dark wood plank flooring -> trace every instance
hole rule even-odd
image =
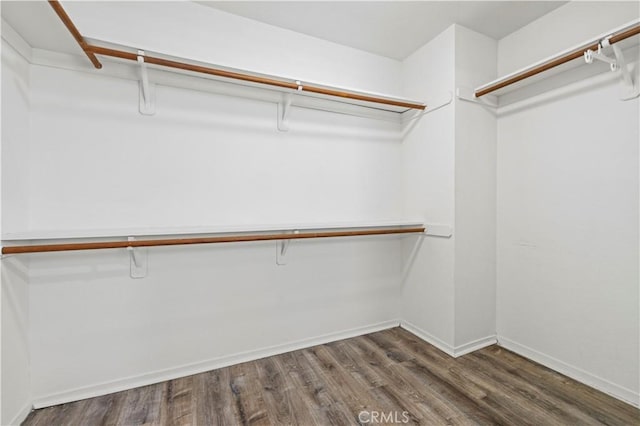
[[[31,413],[22,425],[45,425],[237,425],[244,424],[267,425],[348,425],[367,424],[482,425],[640,425],[640,410],[497,346],[491,346],[455,360],[401,328],[389,330],[331,343],[140,388],[38,410]]]

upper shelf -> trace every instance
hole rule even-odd
[[[253,225],[217,226],[142,228],[121,228],[74,230],[61,230],[10,232],[2,234],[2,241],[9,241],[13,242],[73,239],[91,239],[110,238],[123,236],[140,237],[180,236],[185,235],[197,235],[251,233],[267,233],[280,232],[288,230],[308,231],[367,228],[408,227],[420,226],[423,222],[419,220],[398,220],[396,221],[346,222],[322,223],[286,223]]]
[[[143,58],[144,63],[163,69],[168,69],[180,73],[195,74],[245,85],[271,88],[279,91],[336,100],[343,102],[361,106],[366,106],[387,111],[401,113],[411,110],[424,110],[427,106],[421,102],[395,96],[371,92],[357,91],[300,80],[287,79],[279,77],[207,64],[182,58],[178,58],[159,53],[152,53],[145,51],[143,57],[136,49],[118,46],[107,42],[89,39],[88,50],[98,56],[105,56],[121,60],[138,62],[139,57]]]
[[[475,89],[475,97],[478,98],[488,94],[501,95],[518,88],[525,84],[524,80],[529,80],[528,83],[533,83],[536,79],[540,79],[551,75],[550,70],[554,70],[560,72],[572,67],[578,66],[580,63],[573,60],[583,58],[586,50],[597,51],[599,47],[605,47],[627,41],[627,46],[619,45],[623,48],[627,47],[631,44],[629,39],[634,36],[640,34],[640,20],[635,20],[630,23],[601,35],[571,48],[512,73],[485,84]]]
[[[193,73],[240,84],[264,87],[280,91],[307,95],[396,113],[402,113],[412,110],[425,110],[428,106],[422,102],[399,97],[347,89],[280,77],[255,73],[243,70],[232,69],[157,53],[143,52],[134,48],[119,46],[106,42],[94,40],[89,41],[82,36],[58,0],[48,0],[51,6],[82,49],[95,68],[103,68],[98,56],[102,56],[151,65],[180,72]]]
[[[87,237],[81,239],[76,236],[69,234],[61,238],[54,238],[60,242],[35,243],[38,239],[18,239],[4,240],[10,244],[2,247],[1,254],[14,254],[65,251],[123,248],[203,244],[284,240],[386,235],[424,234],[425,226],[419,223],[400,222],[395,224],[383,223],[360,225],[339,226],[335,225],[295,226],[260,228],[237,228],[232,232],[229,227],[224,232],[201,229],[191,229],[189,233],[184,229],[178,231],[158,230],[154,233],[146,231],[146,239],[137,239],[133,238],[137,232],[116,233],[107,237],[105,232],[100,232],[100,237],[94,236],[99,241],[86,241]],[[28,243],[20,246],[19,242]]]

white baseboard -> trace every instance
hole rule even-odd
[[[489,336],[455,347],[432,335],[411,323],[403,320],[392,320],[383,322],[283,344],[245,352],[149,373],[39,397],[33,402],[33,408],[41,408],[103,395],[157,383],[263,358],[305,348],[375,332],[399,326],[453,357],[458,357],[496,343],[505,348],[606,393],[635,406],[640,406],[640,395],[634,392],[542,353],[503,337]],[[11,424],[19,425],[28,415],[32,408],[28,404],[15,417]]]
[[[34,408],[41,408],[84,399],[99,396],[174,379],[263,358],[340,340],[375,332],[399,326],[401,320],[391,320],[383,322],[300,340],[283,344],[212,359],[182,366],[161,370],[127,378],[37,397],[33,404]]]
[[[592,374],[577,367],[573,366],[555,358],[499,335],[498,340],[498,344],[503,347],[524,357],[534,361],[578,381],[632,405],[640,408],[640,394],[608,381]]]
[[[26,404],[14,417],[9,423],[7,426],[19,426],[27,417],[30,413],[33,408],[34,407],[30,404]]]
[[[421,339],[427,342],[449,355],[453,357],[455,356],[455,348],[442,340],[430,334],[418,327],[411,323],[407,321],[401,320],[400,327],[406,330],[415,335]]]
[[[497,343],[497,339],[495,335],[488,336],[459,346],[453,346],[432,335],[411,323],[406,321],[402,321],[400,326],[428,343],[436,347],[450,356],[456,358],[472,352]]]
[[[454,354],[455,357],[459,357],[478,350],[488,346],[494,345],[498,342],[496,334],[482,338],[478,339],[474,341],[461,345],[455,347]]]

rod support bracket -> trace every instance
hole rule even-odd
[[[145,278],[147,274],[148,270],[148,248],[137,248],[132,246],[128,246],[127,250],[129,254],[130,264],[130,274],[131,278],[136,279]],[[135,241],[135,237],[128,237],[128,241]]]
[[[599,43],[597,51],[587,49],[584,53],[585,62],[589,64],[596,60],[608,63],[612,72],[620,71],[621,87],[621,100],[632,100],[640,95],[640,77],[633,78],[627,64],[623,53],[621,49],[618,45],[610,43],[610,37],[602,39]],[[606,47],[611,47],[614,54],[614,59],[601,52]]]
[[[293,98],[291,94],[287,93],[282,96],[281,102],[278,102],[277,120],[277,127],[279,131],[289,131],[289,126],[288,117],[290,113]]]
[[[276,241],[276,264],[280,266],[287,264],[287,259],[286,255],[290,245],[291,241],[290,239],[284,239]],[[291,233],[295,234],[299,234],[299,230],[295,230]]]
[[[148,75],[147,64],[145,61],[145,52],[141,50],[138,50],[137,61],[140,66],[139,95],[139,112],[143,115],[155,115],[155,84],[150,83]]]

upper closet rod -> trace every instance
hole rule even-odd
[[[350,99],[413,109],[425,110],[426,105],[400,101],[359,94],[358,93],[342,91],[310,85],[305,85],[299,82],[292,82],[247,74],[198,65],[181,62],[145,55],[144,60],[145,63],[211,75],[244,81],[280,87],[305,92],[309,92]],[[88,49],[95,54],[114,57],[134,61],[138,61],[138,54],[99,46],[88,45]]]
[[[426,110],[426,105],[384,98],[311,85],[304,85],[298,81],[293,82],[243,73],[230,71],[150,56],[144,56],[144,61],[151,64],[222,77],[285,88],[299,91],[308,92],[354,100],[369,102],[413,109]],[[58,0],[49,0],[49,2],[63,22],[78,42],[96,68],[101,68],[102,66],[95,56],[96,54],[134,61],[138,62],[138,54],[107,48],[87,44],[60,4]]]
[[[83,37],[75,26],[66,12],[61,5],[58,0],[49,0],[49,3],[74,38],[75,39],[94,66],[98,69],[102,68],[102,65],[94,54],[88,49],[88,45],[85,41]]]
[[[502,80],[477,89],[475,92],[475,97],[480,97],[538,74],[573,60],[583,57],[586,50],[597,50],[602,40],[603,39],[599,39],[592,42],[587,45],[571,51],[549,61],[541,64]],[[623,30],[608,37],[609,44],[614,44],[631,37],[640,34],[640,23],[636,23],[629,28]]]
[[[266,234],[258,234],[212,237],[202,237],[146,240],[124,241],[91,242],[85,243],[71,243],[36,245],[14,246],[2,247],[2,255],[31,253],[88,250],[121,248],[184,245],[219,243],[261,241],[344,237],[399,234],[418,233],[425,233],[425,227],[397,228],[342,231]]]

